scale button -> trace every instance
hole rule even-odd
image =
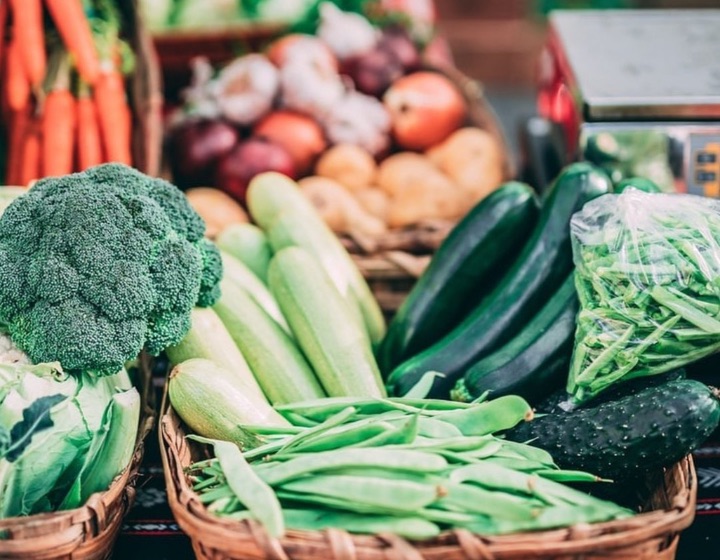
[[[712,171],[706,171],[696,171],[696,182],[701,183],[712,183],[716,182],[718,177],[716,173]]]
[[[697,153],[696,158],[696,162],[699,164],[709,164],[716,163],[717,159],[717,154],[709,152],[703,151]]]

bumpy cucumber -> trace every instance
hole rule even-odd
[[[564,386],[555,391],[538,403],[533,403],[535,411],[542,414],[553,413],[563,413],[570,412],[580,407],[585,408],[591,408],[603,403],[613,401],[629,395],[634,395],[650,387],[662,385],[668,382],[686,378],[686,372],[683,368],[660,374],[635,378],[617,383],[585,403],[578,405],[573,402],[572,395],[567,392]]]
[[[412,289],[391,322],[378,354],[378,360],[382,371],[387,373],[401,362],[434,343],[460,322],[498,282],[517,256],[537,221],[538,201],[531,187],[523,183],[510,182],[503,185],[476,205],[453,229],[435,253],[431,262]]]
[[[679,379],[657,386],[651,386],[632,394],[588,408],[579,408],[566,414],[548,414],[522,424],[506,434],[513,441],[533,441],[533,445],[551,452],[560,468],[585,470],[617,480],[628,478],[671,465],[700,446],[720,424],[720,401],[715,390],[696,380]]]
[[[543,205],[538,223],[515,263],[500,282],[464,320],[440,340],[419,354],[399,365],[388,377],[387,383],[390,394],[401,396],[409,391],[428,370],[444,373],[445,377],[437,377],[429,396],[434,397],[447,397],[450,390],[473,364],[508,341],[522,329],[548,300],[559,284],[569,275],[573,268],[569,223],[572,215],[583,207],[586,202],[609,192],[613,185],[602,171],[587,163],[577,163],[567,167],[557,179]]]

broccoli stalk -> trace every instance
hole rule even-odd
[[[204,239],[205,225],[179,189],[164,180],[152,178],[122,164],[105,164],[77,174],[43,179],[6,209],[0,220],[0,323],[5,324],[14,343],[36,363],[58,360],[66,371],[85,371],[100,375],[114,374],[143,349],[154,355],[183,338],[190,326],[190,312],[194,306],[211,306],[219,297],[219,282],[223,268],[215,245]]]

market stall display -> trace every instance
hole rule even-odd
[[[205,319],[194,321],[190,336],[167,351],[172,364],[161,422],[161,446],[171,509],[192,540],[197,557],[241,558],[286,549],[299,558],[350,550],[365,558],[385,548],[404,547],[430,557],[443,551],[463,557],[473,547],[482,547],[501,558],[521,558],[531,548],[544,559],[582,551],[652,558],[674,556],[678,530],[691,522],[693,494],[683,473],[685,459],[720,423],[720,402],[715,392],[699,381],[657,377],[657,384],[619,386],[616,395],[590,406],[535,416],[532,406],[542,407],[548,393],[562,386],[567,377],[578,305],[572,268],[570,218],[591,199],[608,195],[613,187],[601,171],[582,163],[565,169],[538,211],[535,198],[525,186],[511,182],[478,204],[476,212],[501,219],[510,208],[538,213],[540,232],[552,225],[560,261],[568,263],[559,289],[538,296],[539,305],[525,316],[522,328],[499,338],[512,341],[494,361],[480,362],[499,387],[510,378],[518,382],[495,394],[491,384],[465,402],[425,398],[445,376],[442,367],[422,372],[401,396],[393,396],[392,376],[381,379],[372,348],[379,352],[393,333],[384,334],[374,314],[363,314],[369,301],[353,290],[347,254],[322,218],[301,195],[302,187],[281,173],[263,173],[251,180],[247,196],[254,235],[265,251],[247,251],[242,235],[226,235],[224,246],[237,248],[225,261],[244,268],[242,276],[226,277],[211,332]],[[476,236],[464,259],[500,250]],[[632,492],[665,471],[670,486],[653,486],[641,497]],[[248,311],[266,338],[249,347]],[[589,526],[596,541],[570,538],[578,524]],[[436,257],[444,266],[457,267],[441,249]],[[461,235],[473,222],[471,217],[456,227]],[[601,496],[608,493],[624,503],[618,507]],[[518,273],[510,266],[499,284]],[[512,258],[526,266],[519,247]],[[453,233],[446,239],[449,247],[458,245]],[[441,277],[432,264],[425,274]],[[531,248],[537,243],[532,236],[523,243]],[[570,208],[560,219],[559,205]]]

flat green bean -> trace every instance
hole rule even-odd
[[[299,446],[304,442],[319,434],[324,433],[335,427],[345,423],[357,414],[357,410],[353,407],[346,407],[328,418],[322,424],[309,428],[302,432],[287,440],[283,446],[279,449],[278,453],[292,449]]]
[[[398,470],[410,472],[438,472],[444,470],[447,466],[447,461],[436,455],[419,451],[377,448],[370,452],[361,448],[351,448],[306,454],[282,463],[263,465],[263,469],[258,471],[260,475],[267,484],[275,486],[303,475],[336,469],[363,466],[381,467],[390,470]]]
[[[285,530],[280,503],[272,489],[261,479],[247,462],[237,446],[229,442],[213,441],[214,452],[225,475],[229,487],[240,502],[263,524],[270,535],[277,537],[282,536]]]
[[[436,439],[443,439],[456,437],[460,437],[464,434],[454,424],[437,418],[429,417],[418,417],[418,434],[424,437]]]
[[[545,503],[529,498],[515,496],[507,493],[488,490],[481,487],[468,484],[448,484],[443,486],[444,492],[438,501],[438,506],[443,508],[466,513],[487,515],[499,519],[509,519],[513,520],[532,519],[537,515],[538,508],[544,507]]]
[[[390,428],[381,433],[364,441],[356,443],[353,447],[373,448],[380,447],[385,447],[391,445],[396,445],[411,444],[416,438],[418,434],[418,416],[415,415],[410,417],[400,425],[396,426],[390,425]]]
[[[350,512],[341,512],[318,508],[309,509],[284,509],[285,524],[288,528],[313,531],[331,528],[340,528],[354,533],[373,534],[384,532],[390,532],[405,538],[419,540],[428,539],[436,536],[441,532],[437,524],[415,516],[397,517],[399,516],[358,514]]]
[[[411,513],[432,503],[438,498],[438,487],[433,484],[425,484],[407,480],[359,476],[330,474],[298,478],[293,480],[284,482],[278,486],[282,489],[291,492],[338,498],[370,506],[384,508],[394,508],[401,511]]]
[[[218,487],[210,489],[204,492],[200,495],[200,499],[201,503],[209,504],[215,501],[224,499],[234,497],[234,493],[230,487],[226,485],[223,485]]]
[[[533,416],[532,407],[522,398],[515,395],[506,395],[471,408],[439,414],[436,419],[453,424],[465,435],[486,435],[512,428],[522,421],[530,421]]]
[[[674,295],[664,288],[660,286],[654,286],[650,291],[651,297],[656,301],[681,316],[690,323],[710,334],[716,335],[720,335],[720,321],[711,316],[684,300]]]

